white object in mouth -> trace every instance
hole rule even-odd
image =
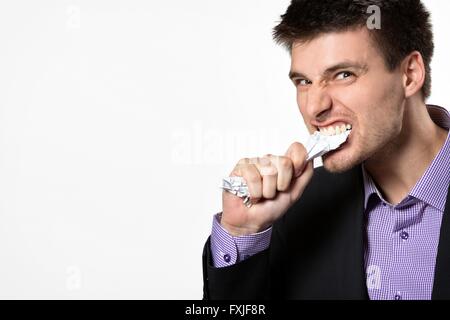
[[[331,151],[335,150],[341,146],[345,142],[346,142],[352,130],[347,130],[342,133],[334,135],[326,135],[318,131],[311,135],[306,145],[307,155],[307,161],[309,161],[322,156]]]

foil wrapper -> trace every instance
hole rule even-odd
[[[322,134],[318,131],[311,135],[305,146],[307,153],[307,161],[310,161],[338,148],[347,140],[351,130],[348,130],[340,134],[329,136]],[[250,195],[247,184],[243,178],[234,176],[236,177],[227,177],[222,180],[222,189],[227,191],[243,199],[244,204],[247,207],[251,207]]]
[[[243,199],[244,203],[247,207],[251,206],[249,190],[247,185],[245,181],[242,177],[238,177],[234,176],[232,177],[228,177],[223,179],[222,184],[222,189],[223,189]]]
[[[307,151],[307,161],[309,161],[322,156],[329,152],[337,149],[347,140],[351,130],[348,130],[340,134],[329,136],[322,134],[318,131],[311,135],[305,147]]]

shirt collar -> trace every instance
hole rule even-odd
[[[364,167],[363,163],[362,168],[363,177],[365,194],[364,201],[364,211],[365,209],[366,211],[368,202],[371,196],[371,195],[375,194],[378,195],[379,199],[383,199],[382,195],[379,192],[374,182],[371,177],[367,172]]]
[[[450,172],[448,167],[450,156],[450,134],[448,134],[444,145],[434,159],[423,175],[412,189],[409,195],[426,203],[436,208],[441,211],[444,211],[446,198],[450,179]],[[448,111],[441,107],[433,105],[426,105],[431,118],[437,125],[448,130],[450,126],[450,115]],[[363,164],[362,168],[365,193],[364,204],[366,210],[369,199],[372,194],[377,194],[382,201],[385,201],[369,174],[365,170]]]

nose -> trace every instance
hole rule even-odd
[[[332,104],[332,98],[324,87],[319,86],[315,85],[311,85],[307,92],[305,93],[303,99],[300,95],[300,106],[303,106],[303,109],[309,119],[313,119],[318,122],[322,122],[326,121],[330,111]]]

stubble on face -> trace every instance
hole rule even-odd
[[[348,141],[341,149],[331,152],[323,157],[323,163],[326,170],[337,173],[347,171],[373,157],[377,158],[385,152],[395,151],[395,142],[402,129],[403,111],[405,100],[400,69],[392,71],[388,70],[381,52],[374,46],[367,31],[362,29],[324,35],[305,43],[300,43],[292,50],[292,70],[296,70],[305,75],[312,83],[307,87],[297,87],[299,108],[309,130],[316,130],[309,122],[313,120],[319,121],[319,116],[327,115],[323,121],[342,118],[351,120],[353,128]],[[322,82],[322,76],[327,67],[341,63],[343,61],[350,61],[356,64],[366,66],[366,71],[357,74],[354,80],[338,81],[331,77],[326,82]]]
[[[341,173],[347,171],[364,162],[370,159],[374,161],[382,161],[397,151],[398,147],[398,142],[402,127],[402,120],[403,108],[400,96],[397,90],[387,89],[378,93],[382,98],[376,103],[369,103],[362,109],[367,110],[373,110],[373,112],[362,113],[354,116],[357,122],[353,137],[350,138],[350,145],[341,152],[333,152],[323,157],[324,168],[328,171],[334,173]]]

